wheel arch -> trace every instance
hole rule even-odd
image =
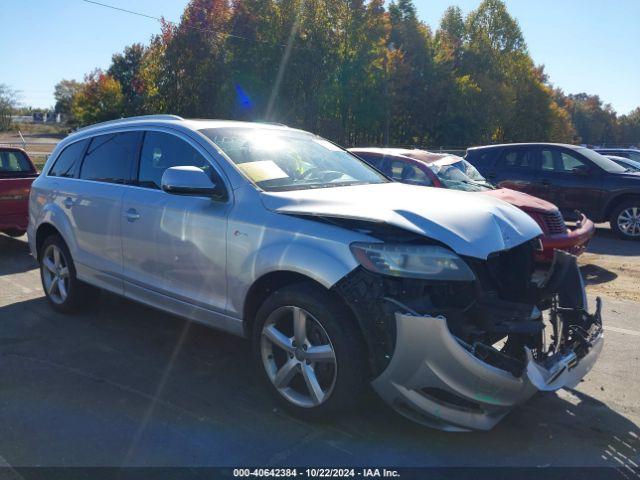
[[[256,280],[251,286],[248,291],[244,302],[243,311],[243,328],[245,336],[250,337],[255,320],[256,315],[260,307],[269,296],[277,290],[287,286],[299,283],[309,283],[326,292],[339,301],[340,303],[350,315],[359,331],[362,330],[355,314],[346,302],[334,289],[330,289],[316,280],[304,274],[290,270],[282,270],[267,273]]]
[[[52,224],[48,222],[44,222],[37,227],[36,234],[36,249],[37,261],[40,261],[41,250],[44,243],[46,239],[52,235],[58,235],[64,239],[59,230]]]
[[[625,202],[636,199],[640,202],[640,193],[623,193],[610,200],[605,209],[604,214],[604,221],[609,221],[611,216],[616,208]]]

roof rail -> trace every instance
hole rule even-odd
[[[116,125],[120,123],[124,123],[133,120],[183,120],[185,119],[177,115],[167,114],[157,114],[153,115],[147,115],[128,117],[101,122],[83,127],[76,131],[82,131],[99,126],[112,125]]]

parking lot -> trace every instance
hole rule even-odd
[[[640,243],[622,242],[612,237],[608,229],[600,228],[587,254],[581,259],[591,295],[603,294],[606,335],[605,349],[597,365],[576,390],[540,395],[515,411],[491,432],[445,433],[420,427],[398,416],[371,394],[361,409],[327,423],[304,423],[282,412],[256,381],[246,342],[104,293],[91,311],[71,317],[53,313],[42,294],[38,272],[24,238],[0,237],[0,466],[69,466],[136,465],[159,466],[283,465],[522,466],[613,466],[632,477],[640,473],[640,347],[639,292]]]

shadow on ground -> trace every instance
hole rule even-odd
[[[0,275],[7,275],[25,272],[37,268],[37,265],[30,253],[28,245],[26,241],[26,236],[18,238],[13,238],[0,233]]]
[[[589,253],[604,255],[622,256],[629,257],[640,256],[640,241],[628,240],[623,240],[618,237],[607,227],[599,226],[587,249]]]
[[[596,285],[606,283],[615,280],[618,276],[616,273],[594,264],[588,264],[580,266],[580,270],[583,276],[584,280],[587,285]]]
[[[605,465],[634,469],[640,458],[639,427],[600,402],[577,391],[538,396],[512,413],[491,432],[454,434],[427,429],[402,419],[370,393],[358,410],[324,423],[306,423],[281,412],[259,383],[251,361],[248,342],[104,293],[90,311],[71,317],[53,313],[43,298],[0,307],[0,421],[4,434],[0,436],[0,453],[11,465],[199,465],[303,465],[476,466]]]

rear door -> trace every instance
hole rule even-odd
[[[28,201],[30,186],[37,174],[31,163],[20,150],[0,150],[0,228],[3,228],[3,224],[7,228],[26,228],[28,221]]]
[[[531,147],[527,146],[516,146],[504,148],[499,154],[494,167],[487,172],[487,179],[501,188],[508,188],[538,196],[537,195],[539,189],[537,173],[536,156]]]
[[[539,197],[554,203],[568,220],[576,218],[575,211],[580,211],[591,217],[598,216],[601,209],[603,181],[603,173],[601,169],[578,153],[571,149],[555,146],[542,146],[538,151],[540,172],[539,177]]]
[[[79,276],[89,280],[98,286],[121,293],[123,289],[122,276],[122,246],[121,233],[122,199],[131,179],[133,167],[140,148],[141,131],[128,131],[94,136],[87,148],[79,172],[79,179],[73,187],[73,194],[61,199],[65,209],[69,212],[76,232],[77,252],[74,259]]]

